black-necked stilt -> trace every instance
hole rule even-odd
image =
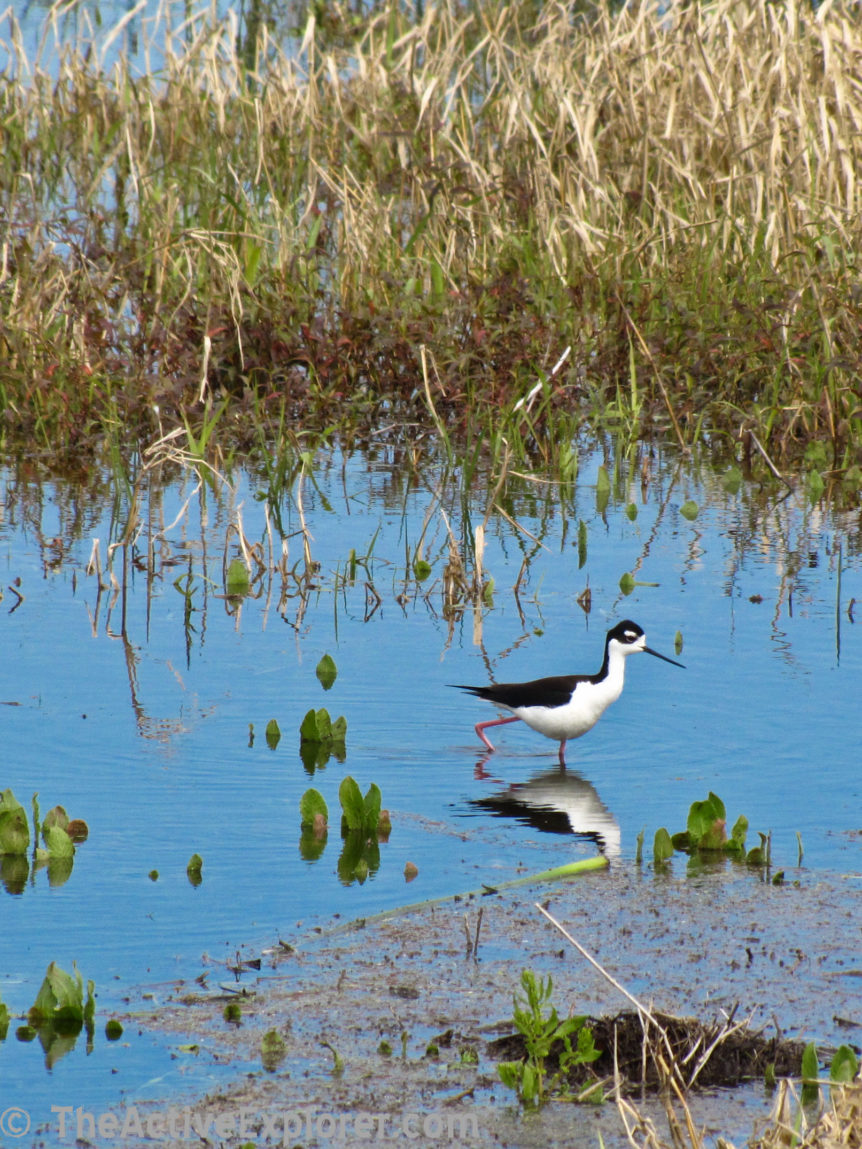
[[[607,632],[603,662],[597,674],[547,677],[522,683],[494,684],[482,687],[460,685],[456,687],[511,711],[513,716],[478,723],[475,728],[480,739],[491,752],[495,748],[483,732],[488,728],[521,720],[537,732],[560,742],[559,759],[561,766],[565,766],[565,747],[568,740],[580,737],[593,727],[610,704],[619,698],[624,686],[625,664],[627,657],[635,653],[644,652],[683,668],[682,664],[647,647],[644,630],[638,624],[626,619]]]

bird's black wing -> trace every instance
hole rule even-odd
[[[560,706],[568,703],[575,688],[579,682],[590,680],[593,676],[571,675],[569,676],[553,676],[522,683],[492,684],[479,687],[454,684],[455,688],[465,690],[482,699],[512,709],[525,706]]]

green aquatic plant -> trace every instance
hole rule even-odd
[[[190,858],[187,865],[187,876],[190,883],[194,886],[199,886],[202,882],[202,871],[203,861],[201,857],[198,853],[194,853]]]
[[[306,713],[300,726],[300,741],[318,744],[333,743],[344,744],[346,738],[347,724],[346,718],[342,716],[333,721],[325,708],[316,710],[312,708]]]
[[[74,976],[61,969],[55,962],[50,962],[36,999],[28,1012],[27,1025],[18,1030],[19,1036],[25,1031],[24,1041],[37,1036],[44,1051],[46,1067],[50,1069],[56,1062],[73,1048],[82,1029],[86,1029],[88,1053],[93,1046],[95,1008],[94,983],[90,979],[86,984],[86,994],[82,975],[75,965]]]
[[[313,861],[321,856],[326,847],[328,834],[328,809],[325,800],[318,790],[310,788],[302,796],[300,803],[301,830],[300,845],[300,855],[307,861]]]
[[[28,1023],[35,1028],[52,1025],[58,1028],[80,1028],[85,1024],[92,1026],[95,1011],[94,984],[92,980],[87,981],[87,992],[85,998],[83,977],[75,964],[73,976],[62,969],[54,962],[50,962],[38,994],[28,1013]]]
[[[28,819],[24,809],[15,797],[10,788],[0,793],[0,854],[21,855],[26,855],[30,844],[30,835]]]
[[[229,562],[225,578],[225,592],[228,598],[242,598],[249,594],[250,588],[250,576],[248,567],[242,559],[235,557]]]
[[[327,691],[332,687],[337,677],[337,667],[332,657],[327,653],[322,656],[316,668],[316,675],[324,690]]]
[[[387,840],[391,828],[388,811],[381,811],[381,791],[375,783],[371,784],[363,797],[357,783],[350,775],[342,780],[339,789],[339,798],[342,809],[341,829],[343,844],[337,868],[340,880],[346,885],[358,880],[360,884],[379,869],[380,860],[379,840]]]
[[[513,994],[513,1022],[525,1043],[525,1057],[518,1061],[503,1062],[498,1065],[499,1078],[507,1087],[515,1089],[523,1103],[534,1104],[543,1101],[547,1093],[563,1078],[570,1067],[594,1061],[600,1056],[584,1016],[569,1017],[561,1021],[551,1000],[553,983],[550,973],[545,980],[526,968],[521,975],[522,992]],[[553,1052],[557,1057],[558,1071],[547,1081],[547,1061]]]
[[[728,838],[726,809],[722,800],[711,791],[706,799],[693,802],[690,807],[685,830],[672,835],[664,828],[657,830],[654,839],[654,861],[658,864],[666,862],[676,850],[703,859],[722,855],[755,866],[768,868],[771,863],[771,843],[769,834],[759,833],[760,845],[746,851],[746,839],[749,823],[744,814],[738,817]]]
[[[697,503],[693,500],[689,499],[684,502],[679,509],[680,515],[691,522],[697,517],[699,510]]]
[[[300,806],[301,824],[303,828],[315,826],[321,819],[324,825],[328,822],[328,808],[325,800],[318,790],[310,787],[302,796],[300,800]]]
[[[281,739],[281,732],[277,720],[271,719],[267,724],[265,731],[265,739],[269,748],[272,750],[276,749]]]
[[[381,808],[381,793],[379,787],[372,782],[366,794],[362,795],[358,785],[351,776],[346,776],[342,781],[339,788],[339,798],[342,809],[342,829],[351,832],[356,832],[368,837],[376,836],[380,820]]]
[[[347,727],[346,717],[341,716],[333,721],[325,707],[317,710],[312,708],[306,713],[300,726],[300,755],[307,773],[313,774],[315,770],[324,767],[332,755],[339,761],[344,761],[346,754],[345,742]]]
[[[226,1022],[238,1026],[242,1018],[242,1010],[239,1002],[231,1001],[225,1005],[223,1012],[223,1017]]]
[[[23,889],[31,870],[47,867],[49,883],[53,886],[62,885],[71,874],[75,855],[75,843],[85,841],[90,833],[87,823],[81,819],[70,819],[62,806],[56,806],[41,820],[37,792],[32,797],[32,820],[33,824],[32,859],[26,859],[31,846],[30,826],[24,809],[15,797],[10,788],[0,793],[0,857],[4,858],[3,881],[7,888],[19,891]],[[43,844],[39,845],[40,836]]]

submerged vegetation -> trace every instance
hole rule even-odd
[[[338,0],[290,27],[261,21],[242,29],[206,10],[173,27],[171,9],[63,47],[58,61],[26,57],[13,15],[4,19],[5,76],[0,93],[0,430],[6,450],[90,452],[105,442],[147,441],[177,429],[193,454],[259,445],[300,424],[364,432],[418,422],[463,445],[503,439],[563,478],[572,464],[572,438],[583,424],[734,447],[740,461],[844,472],[859,487],[862,284],[856,259],[862,237],[862,184],[857,139],[862,116],[862,26],[849,6],[726,0],[696,5],[513,4],[494,0],[452,0],[417,11],[391,3],[361,13]],[[121,48],[133,32],[156,63],[141,76]]]

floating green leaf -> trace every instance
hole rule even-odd
[[[335,682],[337,675],[336,663],[328,653],[322,656],[316,668],[316,675],[324,690],[329,690]]]
[[[680,514],[689,521],[693,521],[697,516],[699,512],[698,504],[693,500],[689,499],[680,506]]]
[[[363,826],[366,828],[372,828],[375,833],[380,822],[381,800],[381,792],[379,788],[375,783],[372,782],[363,800]]]
[[[330,715],[326,709],[322,708],[316,712],[317,740],[321,742],[327,741],[332,739],[332,725]]]
[[[10,1018],[9,1017],[8,1007],[0,1000],[0,1042],[5,1041],[8,1031]]]
[[[300,726],[300,733],[301,741],[306,742],[319,742],[317,719],[317,713],[313,708],[306,713]]]
[[[248,569],[243,561],[235,557],[229,564],[226,579],[226,594],[230,597],[242,597],[248,594],[250,589],[250,578]]]
[[[634,502],[629,502],[626,507],[625,512],[630,521],[636,521],[638,514],[638,508]]]
[[[11,789],[6,789],[0,796],[0,854],[23,855],[27,853],[30,841],[30,831],[26,813],[20,804],[15,798]]]
[[[315,755],[313,765],[324,765],[329,756],[330,751],[343,759],[343,745],[346,737],[347,725],[346,719],[342,716],[333,722],[327,710],[323,708],[319,710],[310,710],[305,716],[300,727],[301,751],[307,770],[309,767],[303,747],[327,744],[327,750],[322,760],[318,761],[321,755]]]
[[[748,820],[744,815],[740,815],[733,827],[730,838],[724,845],[725,852],[739,859],[745,858],[745,845],[748,826]]]
[[[677,630],[674,639],[674,645],[675,653],[679,656],[682,652],[684,643],[681,631]]]
[[[692,803],[688,816],[687,829],[692,845],[700,849],[720,849],[726,840],[726,812],[723,802],[711,791],[706,800]]]
[[[312,709],[307,712],[300,727],[300,735],[302,741],[321,743],[332,739],[333,735],[332,724],[328,711],[324,708],[317,710]]]
[[[343,817],[347,830],[352,831],[361,831],[364,827],[364,803],[359,787],[353,778],[348,775],[342,781],[339,788],[339,799],[341,804]]]
[[[326,802],[318,790],[310,788],[301,796],[300,803],[301,826],[314,826],[316,814],[322,815],[324,820],[328,822],[328,810]]]
[[[53,825],[43,835],[46,848],[50,858],[65,859],[72,858],[75,852],[75,848],[71,838],[65,829],[58,825]]]
[[[83,989],[83,978],[76,965],[74,976],[61,969],[55,962],[51,962],[36,998],[28,1013],[28,1021],[31,1026],[39,1027],[46,1024],[69,1023],[83,1024],[88,1012],[92,1012],[93,982],[88,981],[88,999],[85,1004]]]
[[[630,595],[636,585],[635,579],[633,577],[628,571],[621,576],[619,583],[620,591],[625,595]]]
[[[281,739],[281,733],[279,725],[276,719],[271,719],[267,724],[265,731],[265,739],[270,749],[275,750]]]
[[[655,865],[659,865],[671,858],[674,852],[674,847],[669,834],[665,828],[661,828],[655,833],[653,855]]]
[[[199,886],[202,882],[202,868],[203,862],[200,854],[194,853],[189,860],[187,867],[187,875],[190,882],[193,886]]]
[[[423,581],[429,577],[432,571],[431,565],[425,559],[415,559],[413,566],[414,577],[419,581]]]

